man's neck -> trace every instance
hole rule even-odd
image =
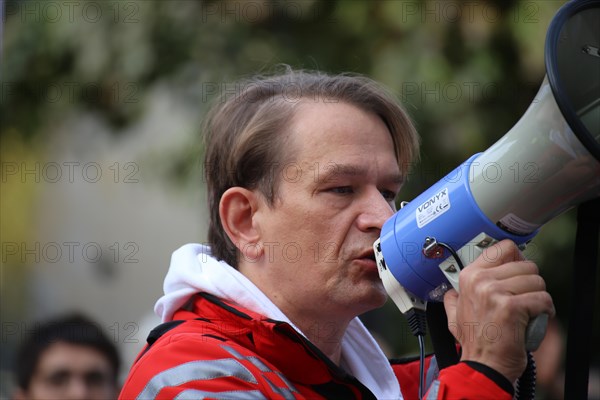
[[[311,319],[303,323],[302,319],[289,314],[282,310],[294,325],[300,329],[303,334],[333,362],[337,365],[340,365],[342,346],[342,340],[349,323],[344,323],[329,321],[315,322],[315,320]]]
[[[258,287],[301,332],[318,348],[338,366],[341,359],[342,339],[351,319],[339,317],[340,313],[329,312],[327,313],[319,309],[309,309],[301,306],[301,300],[297,299],[290,299],[286,294],[279,291],[278,286],[274,284],[270,285],[268,280],[253,275],[261,268],[251,268],[247,269],[240,265],[239,270]],[[332,314],[338,317],[339,318],[332,318]]]

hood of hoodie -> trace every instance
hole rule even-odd
[[[155,312],[163,322],[170,321],[176,311],[180,308],[197,292],[207,292],[220,298],[240,305],[248,309],[272,319],[288,323],[301,334],[306,337],[302,331],[292,323],[274,303],[240,272],[226,263],[215,259],[212,255],[209,247],[199,244],[187,244],[175,251],[172,256],[170,266],[163,285],[164,294],[155,304]],[[370,389],[377,398],[401,399],[402,397],[397,379],[386,357],[375,340],[359,319],[355,318],[350,322],[342,340],[342,353],[343,367]]]

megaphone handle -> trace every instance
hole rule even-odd
[[[484,249],[497,242],[497,240],[482,232],[464,246],[458,250],[457,254],[460,258],[463,265],[469,265],[478,257],[482,254]],[[525,334],[525,345],[527,351],[535,351],[540,345],[546,333],[548,318],[548,314],[541,314],[530,320],[527,326]],[[452,255],[439,265],[440,268],[454,289],[459,292],[458,276],[461,271],[454,266],[457,262]],[[524,250],[524,244],[520,247]]]
[[[545,335],[547,329],[548,321],[548,314],[543,313],[530,320],[527,326],[525,334],[525,340],[526,350],[532,352],[538,349]]]

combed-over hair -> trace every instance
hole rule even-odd
[[[203,127],[205,151],[205,176],[208,190],[209,224],[208,238],[214,256],[237,268],[239,252],[224,230],[219,216],[219,204],[224,191],[237,186],[252,190],[257,188],[272,206],[276,194],[280,170],[289,156],[284,145],[288,126],[299,103],[304,101],[323,102],[344,102],[379,116],[389,129],[393,141],[396,158],[402,174],[406,176],[410,162],[417,158],[419,141],[415,128],[397,99],[383,87],[371,79],[364,76],[353,74],[330,75],[326,73],[292,69],[287,66],[283,73],[269,76],[257,76],[235,84],[235,94],[228,91],[221,96],[208,114]]]

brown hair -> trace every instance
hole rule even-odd
[[[237,268],[238,251],[225,232],[220,219],[219,208],[220,199],[226,190],[236,186],[259,190],[272,205],[276,194],[278,170],[284,163],[287,153],[283,144],[286,138],[285,129],[293,116],[300,101],[346,102],[368,112],[372,112],[382,119],[391,133],[400,170],[403,175],[407,175],[408,163],[417,158],[419,142],[414,126],[396,98],[376,82],[366,77],[352,74],[329,75],[325,73],[299,70],[287,67],[283,73],[270,76],[258,76],[236,84],[235,94],[229,91],[223,94],[209,113],[203,127],[205,142],[205,174],[208,190],[208,203],[210,216],[208,238],[214,256]]]

